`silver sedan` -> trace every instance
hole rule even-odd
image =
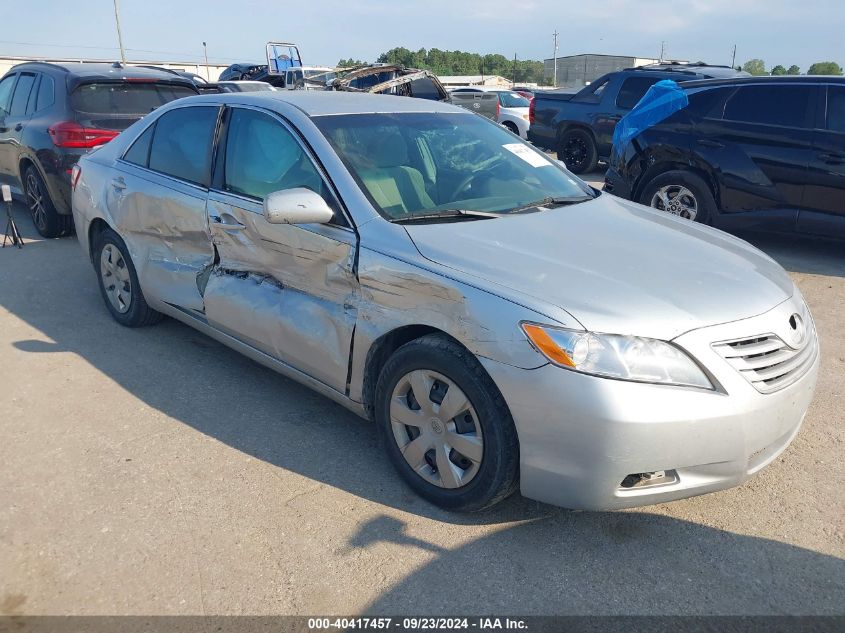
[[[388,456],[408,485],[433,503],[458,511],[490,507],[518,489],[527,497],[572,508],[615,509],[667,501],[735,486],[774,460],[796,435],[813,395],[820,355],[813,320],[797,288],[776,262],[744,242],[722,232],[600,193],[515,136],[477,115],[446,104],[391,96],[302,91],[210,95],[181,99],[156,111],[80,161],[72,175],[74,217],[79,241],[94,265],[105,305],[119,323],[131,327],[152,324],[167,314],[376,421]]]

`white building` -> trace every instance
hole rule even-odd
[[[454,76],[448,76],[438,75],[439,81],[448,89],[459,87],[479,86],[505,88],[511,88],[511,81],[503,77],[496,75],[476,75]]]

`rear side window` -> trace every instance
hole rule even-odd
[[[16,77],[16,75],[11,75],[4,78],[0,82],[0,110],[8,113],[10,104],[12,91]]]
[[[528,100],[522,96],[516,93],[504,92],[499,93],[499,99],[502,107],[529,107],[530,104]]]
[[[760,124],[794,127],[810,127],[809,107],[810,107],[811,86],[765,85],[740,87],[728,100],[725,106],[723,119],[727,120]]]
[[[837,86],[830,86],[828,88],[826,130],[845,133],[845,87]]]
[[[630,77],[625,79],[619,90],[616,101],[617,108],[632,109],[641,99],[652,85],[657,82],[660,78],[652,77]]]
[[[124,160],[144,167],[148,167],[149,153],[155,125],[155,124],[146,129],[136,140],[124,156]]]
[[[82,84],[74,90],[70,97],[71,108],[79,113],[126,115],[144,115],[167,103],[176,99],[197,94],[195,90],[185,86],[164,84],[148,83],[115,82],[111,83],[92,83]]]
[[[604,76],[584,89],[572,98],[572,102],[600,103],[605,90],[610,80],[610,76]]]
[[[52,78],[46,75],[42,74],[41,80],[39,86],[35,110],[39,111],[52,105],[55,100],[55,93],[54,82]]]
[[[28,100],[31,90],[36,78],[35,74],[27,73],[21,73],[13,95],[10,110],[10,114],[14,116],[20,116],[25,114]]]
[[[156,124],[149,156],[149,168],[179,179],[205,186],[209,185],[212,147],[218,112],[218,107],[186,107],[167,112],[159,118]]]

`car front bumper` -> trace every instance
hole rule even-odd
[[[813,396],[819,366],[818,341],[813,337],[814,359],[804,374],[789,386],[768,395],[759,392],[711,348],[712,341],[733,339],[738,329],[745,330],[761,317],[696,331],[674,340],[701,361],[721,387],[714,391],[629,382],[589,376],[550,365],[527,371],[487,359],[481,361],[500,389],[513,415],[520,441],[521,491],[525,497],[573,509],[610,510],[660,503],[724,489],[740,484],[777,458],[797,434]],[[641,486],[625,487],[621,484],[631,475],[666,471],[666,477]],[[790,314],[791,306],[783,304],[775,311]]]

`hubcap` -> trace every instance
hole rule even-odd
[[[100,269],[103,285],[111,305],[120,313],[124,313],[129,310],[131,303],[131,280],[127,266],[118,248],[112,244],[107,244],[102,251],[100,261]]]
[[[406,461],[417,474],[425,480],[439,487],[454,489],[468,484],[478,472],[483,456],[483,436],[475,410],[464,393],[452,380],[434,371],[422,369],[410,372],[400,379],[393,390],[390,405],[390,416],[393,436]]]
[[[29,207],[34,222],[39,229],[45,230],[47,222],[46,214],[46,210],[44,206],[44,195],[37,177],[30,169],[26,179],[26,190]]]
[[[687,187],[680,185],[667,185],[658,189],[653,196],[650,205],[655,208],[691,220],[695,220],[698,213],[698,203],[694,194]]]

